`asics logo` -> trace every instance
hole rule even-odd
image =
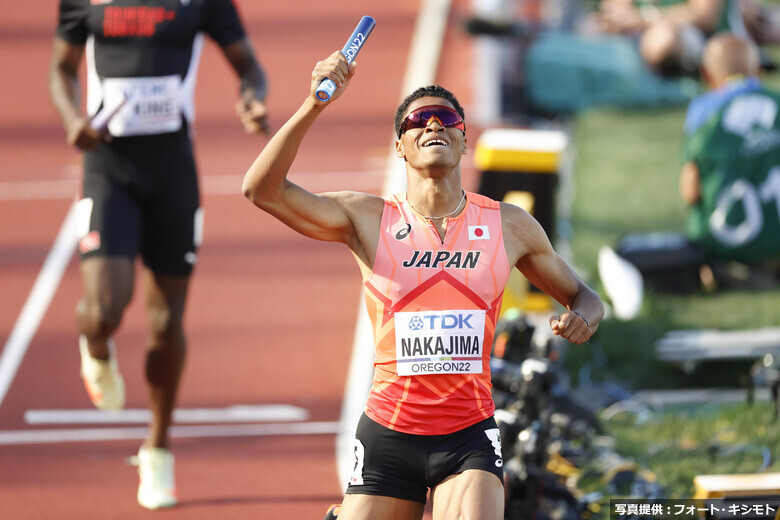
[[[395,235],[396,240],[402,240],[408,236],[410,234],[411,230],[411,226],[408,222],[404,228],[400,229]]]

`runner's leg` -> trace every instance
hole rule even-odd
[[[458,474],[449,476],[436,486],[431,494],[431,500],[433,507],[433,520],[445,520],[455,518],[466,520],[503,520],[505,497],[504,488],[500,480],[496,475],[482,470],[470,469]]]
[[[148,387],[150,407],[153,416],[146,445],[157,447],[169,448],[169,439],[168,434],[186,354],[186,347],[183,326],[183,317],[185,302],[190,276],[159,275],[144,267],[143,274],[146,291],[146,307],[150,330],[145,371]]]
[[[422,520],[424,509],[424,504],[418,502],[389,497],[371,495],[345,494],[338,520]]]
[[[91,356],[97,359],[106,360],[109,356],[107,341],[119,326],[125,308],[131,300],[134,282],[134,264],[132,259],[123,257],[111,257],[93,256],[82,260],[80,266],[84,294],[76,306],[76,318],[80,333],[86,337]]]

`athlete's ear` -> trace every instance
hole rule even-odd
[[[396,153],[397,157],[406,159],[405,158],[405,153],[403,145],[401,140],[399,139],[395,142],[396,148]]]
[[[467,155],[468,151],[467,140],[464,135],[463,148],[462,155]]]

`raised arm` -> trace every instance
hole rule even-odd
[[[298,110],[273,137],[254,162],[245,175],[242,190],[245,196],[257,206],[276,217],[291,228],[306,236],[320,240],[344,242],[359,256],[370,263],[363,246],[367,237],[358,228],[369,215],[381,214],[381,199],[372,195],[353,192],[345,192],[314,194],[289,181],[287,175],[303,139],[319,114],[341,96],[355,72],[355,64],[348,65],[343,55],[337,51],[325,60],[318,62],[312,74],[310,93]],[[324,77],[331,79],[339,86],[327,104],[316,98],[315,91]]]
[[[550,318],[550,324],[553,332],[576,344],[583,343],[592,336],[595,332],[604,313],[604,307],[598,295],[586,285],[567,263],[555,252],[543,229],[536,220],[523,210],[515,206],[502,203],[502,213],[504,236],[508,257],[528,280],[568,309],[568,312]]]
[[[94,148],[100,141],[102,137],[101,133],[91,128],[89,124],[89,119],[79,111],[80,89],[78,78],[78,69],[83,56],[84,48],[70,43],[62,38],[55,37],[53,47],[52,58],[49,70],[49,81],[48,85],[50,98],[62,121],[65,129],[68,144],[84,150]]]

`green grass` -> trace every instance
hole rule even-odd
[[[603,110],[584,113],[576,120],[574,132],[576,155],[574,176],[576,193],[572,210],[572,245],[576,263],[593,287],[606,297],[598,279],[596,263],[599,249],[604,245],[615,246],[621,237],[630,233],[684,229],[685,208],[678,194],[679,151],[684,108],[659,111],[631,111]],[[592,343],[606,353],[606,361],[599,368],[605,376],[619,380],[633,389],[667,386],[696,386],[704,381],[684,377],[671,367],[654,360],[653,344],[669,330],[712,328],[724,330],[748,329],[780,325],[780,291],[721,291],[685,296],[647,293],[640,317],[629,322],[605,319]],[[572,349],[567,358],[568,367],[575,372],[591,358],[588,348]],[[732,378],[725,377],[721,386],[737,385],[739,373]]]
[[[694,489],[693,478],[700,474],[729,474],[758,473],[764,468],[764,452],[774,453],[780,444],[780,431],[768,403],[757,403],[751,406],[746,404],[710,406],[664,414],[646,423],[637,425],[628,420],[616,420],[608,426],[617,439],[616,449],[619,453],[630,456],[644,467],[653,471],[666,490],[668,498],[692,497]],[[770,466],[770,471],[777,471],[777,464]]]
[[[580,114],[574,125],[576,157],[574,170],[575,194],[572,211],[574,262],[593,287],[607,298],[598,280],[596,264],[599,249],[606,244],[614,247],[623,235],[637,232],[681,230],[684,224],[685,208],[678,194],[679,151],[684,115],[684,107],[651,111],[596,110]],[[780,325],[780,290],[758,291],[718,291],[687,296],[647,293],[641,314],[632,321],[604,320],[590,345],[569,349],[565,361],[575,383],[586,369],[591,379],[616,381],[630,390],[696,387],[739,387],[746,382],[750,362],[705,363],[689,374],[654,358],[654,343],[670,330],[711,328],[725,330],[748,329]],[[767,403],[758,403],[753,407],[716,405],[669,413],[641,425],[615,423],[608,426],[617,439],[618,451],[635,458],[651,468],[673,497],[690,496],[693,476],[705,473],[742,473],[758,471],[760,457],[754,453],[711,457],[706,449],[707,445],[719,439],[726,446],[765,446],[774,453],[780,453],[780,423],[773,419]],[[776,86],[780,81],[776,74],[767,81]],[[687,447],[679,446],[677,439],[686,439]],[[665,447],[653,456],[647,455],[660,447]]]
[[[603,244],[615,244],[616,239],[626,233],[675,229],[680,228],[684,218],[684,206],[676,192],[679,148],[683,113],[679,110],[667,110],[654,112],[605,110],[583,114],[577,121],[575,127],[575,197],[572,215],[574,230],[572,245],[577,253],[578,264],[595,274],[597,252]]]

